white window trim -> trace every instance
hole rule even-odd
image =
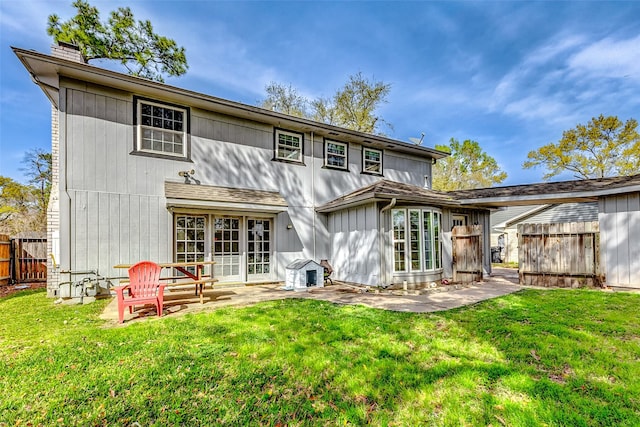
[[[347,143],[331,140],[325,140],[324,149],[324,163],[325,167],[343,170],[348,170],[348,152],[349,148]],[[330,154],[341,157],[344,157],[344,162],[344,166],[331,165],[328,163],[328,159],[329,153],[328,148],[329,144],[339,145],[344,147],[344,152],[345,150],[344,156],[338,154],[332,153]]]
[[[136,138],[136,151],[143,153],[151,153],[159,155],[181,158],[187,158],[187,139],[188,117],[189,111],[185,108],[173,105],[142,99],[137,99],[136,108],[137,131]],[[155,126],[147,126],[142,124],[142,104],[171,109],[175,111],[179,111],[183,113],[183,131],[177,131],[154,127]],[[142,148],[142,133],[143,129],[159,130],[160,131],[169,133],[182,135],[182,153],[178,153],[145,149]]]
[[[424,267],[426,263],[424,259],[423,242],[424,241],[423,218],[424,213],[422,209],[407,209],[407,232],[405,235],[407,242],[404,244],[407,245],[408,259],[409,263],[406,264],[410,272],[419,272],[424,271]],[[411,212],[418,212],[418,241],[417,239],[418,247],[418,268],[413,269],[413,261],[412,254],[413,250],[411,245],[413,241],[411,237],[412,228],[411,217]]]
[[[304,144],[304,134],[296,132],[276,128],[274,134],[274,143],[275,159],[281,161],[291,162],[296,163],[303,163],[304,155],[303,156]],[[280,150],[279,137],[281,134],[290,136],[298,138],[300,146],[299,149],[299,157],[294,159],[287,157],[280,156]]]
[[[391,214],[391,229],[392,255],[393,273],[433,273],[442,270],[442,211],[436,208],[408,207],[404,208],[392,209]],[[430,252],[432,255],[432,268],[427,268],[427,260],[425,259],[424,236],[424,218],[425,214],[435,214],[439,215],[439,224],[438,222],[439,235],[437,236],[432,232],[430,242],[432,247]],[[412,269],[411,250],[411,243],[410,232],[411,228],[410,219],[410,211],[420,211],[419,226],[420,239],[419,242],[419,253],[420,269]],[[404,239],[396,240],[394,231],[393,216],[393,211],[403,211],[405,220],[404,229]],[[395,247],[396,243],[404,243],[404,270],[396,270]],[[433,215],[432,217],[431,226],[434,226]]]
[[[391,238],[392,246],[391,250],[392,254],[391,258],[394,272],[406,272],[407,270],[407,217],[407,209],[391,209]],[[404,239],[396,239],[395,234],[395,225],[393,222],[395,216],[394,213],[398,211],[402,211],[404,220]],[[396,246],[397,242],[403,244],[404,262],[405,270],[396,270]]]
[[[363,147],[362,152],[362,172],[368,174],[379,175],[383,175],[383,150],[367,147]],[[366,160],[366,153],[367,151],[380,153],[380,162],[374,162],[370,160]],[[380,166],[378,172],[372,171],[368,171],[366,168],[366,162],[376,163]]]

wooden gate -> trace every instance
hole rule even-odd
[[[600,275],[600,249],[599,222],[590,222],[547,224],[518,224],[518,243],[520,284],[526,285],[563,287],[600,286],[604,280]]]
[[[11,275],[10,276],[11,254],[11,242],[9,236],[0,234],[0,285],[6,285],[10,283]]]
[[[477,225],[471,226],[455,226],[452,231],[453,282],[457,282],[468,283],[482,280],[483,270],[483,254],[482,249],[483,245],[482,230],[481,226]]]
[[[46,238],[18,238],[12,239],[13,261],[13,281],[19,283],[46,281],[47,275],[47,242]]]

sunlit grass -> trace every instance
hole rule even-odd
[[[127,425],[137,422],[141,425],[435,425],[439,426],[482,425],[536,426],[541,425],[640,425],[640,295],[579,290],[528,291],[439,314],[408,314],[308,300],[272,301],[245,308],[230,308],[179,317],[167,317],[111,328],[97,318],[106,303],[102,300],[88,306],[56,306],[41,292],[25,292],[0,300],[0,425]]]

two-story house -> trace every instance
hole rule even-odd
[[[445,193],[430,190],[431,166],[446,153],[380,136],[362,133],[275,112],[84,64],[73,46],[54,46],[52,55],[16,48],[14,52],[52,103],[53,190],[49,207],[48,241],[58,269],[49,268],[49,295],[54,296],[63,271],[97,271],[104,276],[119,276],[113,265],[147,259],[159,262],[199,260],[215,260],[214,275],[222,283],[259,283],[285,280],[286,266],[296,259],[328,259],[334,269],[334,279],[372,286],[385,286],[405,282],[416,286],[452,276],[451,230],[454,225],[479,224],[489,236],[489,210],[459,203]],[[488,254],[484,260],[485,274],[491,270]],[[490,254],[488,238],[483,253]]]

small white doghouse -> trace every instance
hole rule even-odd
[[[324,267],[312,260],[297,259],[286,267],[286,273],[285,290],[304,291],[313,287],[324,287]]]

